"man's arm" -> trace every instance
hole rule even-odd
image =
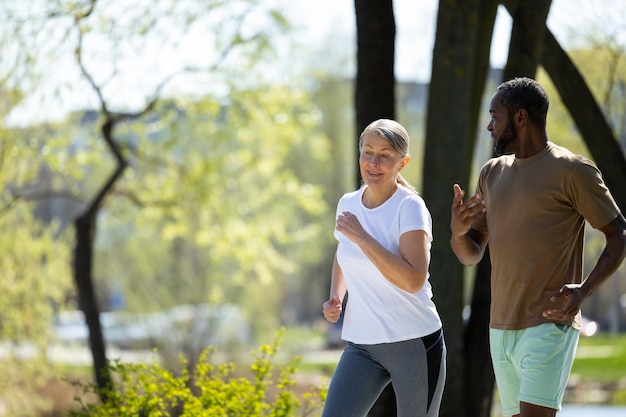
[[[486,214],[485,204],[481,196],[476,195],[463,202],[463,197],[465,193],[458,184],[454,184],[453,188],[454,192],[454,198],[451,211],[451,248],[461,263],[468,266],[477,264],[483,257],[488,241],[488,234],[476,230],[471,228],[472,224]]]
[[[626,221],[621,213],[612,222],[598,229],[605,235],[606,241],[605,247],[596,264],[585,280],[580,284],[568,284],[563,287],[557,295],[551,297],[551,301],[558,307],[552,310],[548,310],[543,313],[544,317],[557,321],[564,321],[577,314],[585,300],[590,297],[593,292],[617,270],[624,260],[626,256]]]

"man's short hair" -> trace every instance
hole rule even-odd
[[[501,92],[501,104],[508,110],[510,115],[521,109],[525,109],[528,113],[531,120],[542,129],[545,129],[547,114],[549,103],[548,95],[540,84],[531,78],[525,77],[520,77],[504,82],[497,87],[497,91]]]

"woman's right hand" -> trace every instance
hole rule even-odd
[[[323,314],[326,320],[332,323],[336,323],[339,319],[342,311],[342,299],[338,295],[334,295],[327,301],[323,305]]]

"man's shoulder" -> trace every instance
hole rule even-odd
[[[548,146],[551,146],[549,154],[551,159],[550,163],[554,169],[565,169],[566,172],[577,173],[583,172],[588,173],[594,173],[599,170],[596,164],[591,160],[583,155],[577,154],[564,147],[552,143]]]
[[[500,170],[509,167],[513,164],[515,158],[514,155],[500,155],[502,156],[493,157],[486,161],[483,165],[481,169],[482,174],[485,175],[494,170]]]
[[[580,163],[584,163],[591,162],[588,158],[582,155],[575,153],[564,147],[548,141],[549,154],[552,158],[564,161],[565,162]]]

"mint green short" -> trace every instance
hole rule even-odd
[[[511,416],[520,413],[520,401],[559,410],[574,359],[580,332],[566,325],[547,323],[521,330],[506,330],[490,329],[490,347],[497,386],[504,416]]]

